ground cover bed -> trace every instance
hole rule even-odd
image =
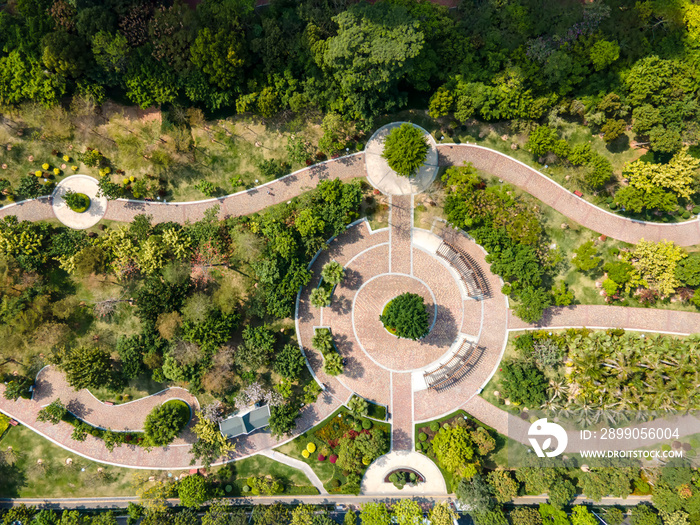
[[[309,464],[314,470],[328,491],[334,493],[357,493],[362,475],[372,461],[389,450],[389,440],[390,424],[363,418],[355,418],[345,407],[341,407],[316,426],[287,443],[277,448],[279,452]],[[357,450],[358,437],[363,441],[362,450]],[[369,440],[369,434],[378,434],[378,439]]]
[[[456,485],[465,474],[473,475],[469,460],[473,458],[487,469],[508,468],[510,459],[523,457],[529,451],[526,447],[500,434],[490,427],[482,423],[462,410],[458,410],[435,420],[414,424],[414,439],[416,450],[426,455],[435,462],[444,477],[448,490],[455,490]],[[462,460],[452,455],[458,447],[461,447]],[[433,445],[439,433],[437,448]],[[446,444],[450,440],[457,444],[453,446]],[[443,438],[445,443],[440,443]]]

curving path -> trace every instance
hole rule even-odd
[[[389,406],[393,424],[392,451],[412,451],[413,424],[462,408],[507,435],[521,431],[525,423],[476,396],[498,366],[508,331],[537,328],[514,318],[500,289],[499,279],[489,272],[483,250],[461,233],[443,225],[434,232],[419,232],[413,225],[413,199],[411,195],[391,196],[390,227],[373,233],[366,222],[349,227],[347,232],[330,242],[330,249],[322,252],[313,264],[315,270],[332,258],[349,268],[348,279],[337,288],[333,307],[319,310],[310,307],[307,294],[318,282],[318,272],[297,299],[297,333],[301,342],[308,342],[315,326],[333,326],[339,350],[350,362],[339,379],[323,374],[321,357],[307,348],[307,358],[319,382],[327,388],[316,404],[304,408],[293,435],[297,435],[326,418],[355,392]],[[367,326],[376,316],[377,301],[383,301],[383,287],[367,288],[368,296],[355,312],[355,302],[362,287],[373,279],[384,279],[388,288],[399,275],[434,293],[436,326],[437,348],[457,333],[478,340],[481,354],[474,372],[449,391],[439,392],[418,388],[415,378],[423,371],[406,354],[400,360],[385,361],[382,352],[391,348],[390,343],[373,337],[374,349],[363,342],[368,338],[356,330],[358,323],[364,327],[362,304],[368,305]],[[72,427],[38,422],[35,418],[42,405],[59,396],[88,421],[114,429],[140,428],[149,409],[166,398],[188,396],[185,391],[169,390],[130,404],[133,411],[103,405],[88,393],[72,391],[63,378],[49,370],[42,373],[34,400],[9,401],[0,397],[0,410],[62,447],[93,460],[130,468],[163,469],[189,468],[191,435],[184,434],[178,443],[149,452],[140,447],[122,446],[109,453],[100,441],[90,436],[83,443],[70,439]],[[671,225],[635,221],[611,214],[577,197],[532,168],[501,153],[478,145],[437,145],[439,166],[473,163],[476,168],[519,187],[587,228],[626,242],[672,240],[684,247],[700,243],[700,224],[697,220]],[[364,152],[312,166],[255,188],[217,199],[187,203],[136,202],[120,199],[107,204],[106,219],[130,222],[137,213],[151,214],[155,222],[172,221],[183,223],[200,219],[208,208],[220,204],[220,217],[249,214],[288,200],[314,187],[321,180],[335,178],[345,180],[367,176]],[[700,314],[694,313],[601,306],[584,306],[550,310],[539,327],[593,326],[598,328],[613,327],[682,334],[700,331]],[[415,234],[440,236],[465,252],[483,269],[490,293],[482,301],[460,300],[454,274],[414,240]],[[15,214],[21,220],[54,219],[50,197],[14,204],[0,209],[0,217]],[[237,441],[237,450],[222,463],[265,451],[280,444],[267,433],[259,432]],[[428,338],[422,350],[431,352]]]
[[[155,447],[151,450],[131,445],[123,445],[110,452],[105,448],[103,441],[89,435],[83,443],[71,439],[73,427],[67,423],[51,424],[38,421],[37,416],[42,407],[59,397],[75,415],[94,425],[115,430],[138,430],[142,428],[144,420],[152,408],[170,399],[181,399],[197,410],[200,406],[195,396],[181,388],[170,388],[151,396],[120,405],[108,406],[98,400],[87,390],[76,391],[68,385],[63,374],[47,366],[38,373],[34,396],[30,401],[21,398],[16,401],[5,399],[3,395],[6,386],[0,383],[0,412],[4,413],[59,446],[75,454],[91,460],[120,467],[155,470],[192,469],[190,447],[195,438],[190,429],[195,422],[195,417],[174,443],[166,447]],[[266,451],[282,443],[267,432],[259,431],[235,441],[236,449],[229,457],[219,458],[215,464],[221,464]],[[295,436],[313,427],[337,409],[342,404],[328,394],[322,394],[316,403],[304,407],[293,434]],[[203,465],[196,464],[197,469]]]
[[[629,219],[606,211],[578,197],[535,169],[498,151],[472,144],[438,144],[437,149],[439,166],[461,165],[469,161],[478,169],[510,183],[524,190],[569,218],[594,231],[628,243],[636,243],[642,238],[652,241],[671,240],[682,246],[700,245],[700,221],[694,220],[673,224],[652,223]],[[343,180],[366,176],[365,152],[334,159],[303,169],[263,185],[221,198],[183,203],[144,202],[119,199],[108,203],[105,219],[130,222],[135,215],[143,213],[152,215],[155,222],[173,221],[182,223],[201,219],[206,209],[217,204],[221,206],[220,217],[244,215],[260,211],[266,207],[284,202],[311,189],[321,180],[335,178]],[[0,216],[17,215],[20,220],[45,220],[54,218],[49,198],[45,197],[6,206],[0,209]]]

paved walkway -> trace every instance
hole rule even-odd
[[[110,406],[97,399],[88,389],[77,391],[70,386],[63,373],[54,367],[46,366],[37,375],[32,399],[42,407],[59,398],[72,414],[93,426],[116,431],[142,431],[145,418],[154,408],[172,399],[178,399],[188,404],[192,413],[192,419],[186,431],[178,437],[175,444],[191,444],[194,440],[190,428],[196,423],[194,414],[200,407],[197,398],[185,389],[176,387],[168,388],[149,396],[125,403]]]
[[[195,438],[190,431],[183,432],[174,443],[166,447],[156,447],[150,450],[132,445],[123,445],[110,452],[105,448],[103,441],[89,435],[83,443],[71,439],[73,427],[67,423],[51,424],[38,421],[37,416],[42,407],[59,397],[74,411],[83,415],[88,422],[101,426],[122,430],[142,428],[146,416],[153,407],[168,399],[182,399],[192,406],[199,407],[198,400],[184,389],[174,388],[126,404],[111,406],[104,405],[86,390],[75,392],[65,381],[61,374],[46,367],[39,373],[37,385],[38,391],[32,400],[20,399],[16,401],[6,400],[3,395],[6,386],[0,384],[0,411],[11,417],[48,440],[72,453],[91,460],[121,467],[154,470],[175,470],[192,468],[190,448]],[[280,445],[287,440],[279,441],[267,432],[260,431],[234,441],[237,449],[228,457],[217,460],[214,464],[221,464],[253,455]],[[304,407],[293,433],[293,437],[311,428],[327,417],[342,404],[329,394],[324,392],[315,404]],[[200,463],[193,467],[202,467]]]
[[[320,494],[328,494],[321,481],[311,467],[306,463],[275,451],[267,449],[259,453],[273,460],[287,465],[303,472],[314,486],[318,489]]]
[[[106,212],[108,202],[107,198],[98,196],[99,189],[97,180],[92,177],[85,175],[73,175],[61,181],[52,193],[51,198],[52,208],[55,215],[62,223],[71,228],[76,229],[86,229],[98,223],[104,216]],[[68,191],[85,194],[90,200],[90,206],[85,212],[79,213],[71,210],[65,201],[64,197]]]
[[[508,315],[508,327],[509,331],[528,329],[582,327],[606,329],[607,328],[622,328],[633,331],[643,331],[687,335],[700,332],[700,312],[688,312],[647,308],[640,308],[599,305],[579,305],[577,306],[551,308],[546,311],[541,321],[535,324],[528,324],[518,318],[509,310]]]
[[[469,161],[478,169],[519,187],[574,221],[594,231],[628,243],[636,243],[643,238],[649,241],[671,240],[682,246],[700,245],[700,223],[697,219],[675,224],[651,223],[629,219],[603,210],[578,197],[536,170],[500,152],[472,144],[438,144],[437,149],[439,166],[460,165]],[[181,223],[200,219],[207,208],[217,204],[221,206],[220,217],[244,215],[260,211],[266,207],[284,202],[313,188],[319,180],[334,178],[345,180],[366,176],[365,152],[327,161],[301,170],[269,183],[225,197],[188,203],[170,203],[117,200],[109,202],[105,218],[112,220],[130,222],[136,214],[151,214],[156,222],[172,221]],[[21,220],[46,220],[54,217],[48,197],[9,205],[0,209],[0,217],[13,214]]]
[[[700,221],[694,220],[674,224],[649,223],[625,218],[603,210],[578,197],[536,170],[502,153],[480,146],[468,144],[450,145],[442,144],[438,146],[440,158],[440,166],[461,165],[465,162],[470,162],[478,169],[514,185],[524,190],[569,218],[591,230],[615,239],[634,244],[643,238],[649,241],[670,240],[681,246],[692,246],[700,243]]]

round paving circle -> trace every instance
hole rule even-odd
[[[444,353],[445,349],[437,346],[431,337],[432,329],[439,323],[444,323],[444,319],[437,319],[437,307],[435,295],[426,284],[417,278],[406,275],[384,274],[375,277],[364,283],[353,299],[352,314],[353,329],[355,337],[368,357],[377,364],[387,369],[398,371],[407,371],[422,367],[436,360]],[[407,292],[422,296],[428,309],[431,332],[423,338],[415,341],[395,336],[386,330],[379,318],[386,304],[395,297]]]
[[[52,209],[56,217],[64,224],[73,229],[86,229],[91,227],[98,223],[106,213],[107,207],[107,199],[103,196],[98,196],[99,189],[97,180],[92,177],[85,175],[73,175],[60,182],[54,190],[51,196]],[[64,200],[64,196],[69,190],[78,193],[82,193],[86,195],[90,198],[90,206],[84,213],[77,213],[70,209]]]

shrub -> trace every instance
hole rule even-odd
[[[439,423],[434,421],[430,425],[430,430],[434,432],[437,432],[439,429],[440,428]]]
[[[68,206],[71,210],[77,213],[83,213],[89,208],[91,203],[90,198],[86,195],[82,193],[76,193],[69,189],[63,197]]]
[[[381,321],[387,329],[399,337],[417,340],[427,335],[429,328],[429,321],[427,308],[422,297],[416,294],[410,293],[405,293],[395,298],[388,303],[380,317]]]
[[[338,458],[338,456],[334,454],[332,454],[329,458],[330,463],[335,464]]]
[[[313,442],[309,442],[306,447],[306,448],[310,454],[316,451],[316,446]]]
[[[330,486],[333,488],[339,488],[341,485],[340,479],[334,478],[330,481]]]
[[[691,213],[690,212],[686,210],[682,215],[683,218],[685,219],[689,219],[691,217]]]
[[[172,442],[177,436],[188,421],[190,416],[190,409],[183,401],[171,400],[153,409],[148,415],[144,424],[144,434],[149,443],[156,446],[164,446]]]
[[[421,432],[418,436],[419,440],[422,442],[426,441],[428,437],[426,433]]]
[[[304,458],[308,459],[310,455],[308,450],[304,449],[301,453],[301,454]]]
[[[372,422],[368,419],[363,419],[362,422],[362,428],[366,430],[368,430],[372,428]]]
[[[321,462],[326,460],[326,456],[322,455],[324,454],[319,454],[317,457],[318,461],[322,461]]]
[[[52,403],[41,409],[37,415],[37,420],[41,422],[49,422],[53,424],[57,424],[67,415],[68,411],[59,398],[52,402]]]
[[[409,123],[405,123],[400,126],[390,131],[385,141],[382,157],[386,159],[391,169],[395,171],[399,175],[408,177],[413,176],[418,169],[423,165],[426,159],[429,147],[422,131]]]

